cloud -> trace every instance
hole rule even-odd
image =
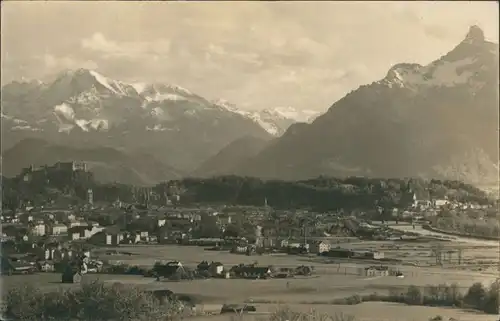
[[[84,49],[92,51],[103,55],[104,58],[128,58],[137,59],[144,58],[147,56],[166,56],[170,51],[171,44],[169,40],[163,39],[156,39],[153,41],[148,42],[142,41],[137,41],[119,42],[108,39],[104,34],[97,32],[87,38],[82,39],[81,46]]]
[[[78,59],[71,57],[56,57],[53,55],[48,53],[38,58],[44,62],[44,66],[47,70],[62,69],[75,69],[79,68],[94,69],[98,69],[98,64],[91,60],[84,60]]]
[[[95,51],[112,54],[112,53],[116,53],[121,51],[121,49],[116,42],[111,41],[107,40],[105,36],[101,33],[95,33],[89,38],[83,39],[81,44],[83,48],[89,49]]]

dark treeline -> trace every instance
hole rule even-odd
[[[62,197],[73,202],[85,199],[87,189],[92,188],[95,201],[114,201],[118,199],[124,202],[141,202],[147,193],[155,196],[147,198],[150,204],[164,205],[167,199],[178,195],[182,205],[203,204],[217,204],[263,206],[266,199],[269,206],[279,209],[292,209],[305,208],[318,211],[326,211],[344,209],[372,209],[377,206],[384,208],[398,207],[402,209],[411,205],[414,193],[421,200],[447,198],[451,200],[481,204],[488,204],[492,202],[485,193],[474,186],[457,181],[451,181],[412,179],[379,179],[359,177],[341,178],[321,177],[300,181],[263,180],[249,177],[225,176],[204,179],[188,178],[162,183],[150,188],[141,188],[117,183],[113,184],[98,184],[91,175],[83,177],[76,176],[65,180],[61,178],[26,182],[20,178],[5,179],[3,187],[4,196],[3,205],[7,208],[13,208],[27,202],[34,205],[41,204],[48,199],[56,201]]]
[[[484,192],[470,185],[455,181],[442,181],[436,180],[426,181],[419,179],[376,179],[360,177],[353,177],[342,179],[327,177],[320,177],[313,179],[293,182],[285,181],[266,181],[255,178],[231,176],[224,176],[207,179],[199,179],[189,178],[157,186],[156,189],[160,190],[166,186],[173,186],[182,191],[182,203],[217,203],[247,205],[263,205],[266,199],[269,205],[275,208],[285,209],[298,208],[308,208],[319,211],[323,211],[343,209],[367,209],[379,206],[384,208],[399,207],[408,207],[413,201],[413,194],[417,193],[417,198],[424,199],[434,198],[439,199],[447,198],[453,200],[483,204],[491,202]]]

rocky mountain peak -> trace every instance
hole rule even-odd
[[[485,40],[482,30],[472,25],[463,41],[445,55],[424,66],[406,63],[394,65],[383,79],[361,87],[339,100],[324,114],[311,124],[294,124],[288,131],[239,169],[241,174],[269,179],[305,179],[319,175],[338,176],[401,177],[454,178],[454,170],[460,163],[459,172],[466,173],[462,179],[472,183],[498,181],[498,146],[494,137],[498,135],[498,100],[498,60],[496,56],[498,45]],[[300,152],[307,148],[308,153]]]
[[[464,42],[469,43],[480,43],[485,41],[484,33],[481,28],[476,25],[472,25],[474,26],[470,26],[469,30],[465,38]]]

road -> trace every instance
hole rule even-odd
[[[485,240],[472,238],[455,236],[449,235],[442,233],[431,231],[424,229],[420,226],[416,225],[414,230],[411,225],[390,225],[390,228],[401,231],[407,232],[411,232],[419,234],[425,236],[433,236],[446,238],[457,242],[478,245],[495,247],[499,247],[499,242],[494,240]]]

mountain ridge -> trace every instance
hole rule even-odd
[[[200,165],[190,176],[197,177],[208,177],[232,174],[239,166],[243,166],[247,159],[255,156],[266,146],[271,143],[270,141],[251,136],[247,136],[238,139],[232,142],[219,151],[218,153],[209,158]]]
[[[30,137],[40,138],[57,145],[74,146],[107,147],[130,150],[134,152],[145,152],[182,171],[191,171],[232,141],[245,136],[253,136],[265,139],[273,137],[259,123],[240,112],[229,111],[182,87],[168,84],[132,84],[108,78],[92,70],[78,69],[60,73],[50,81],[11,82],[2,87],[2,123],[3,149],[5,150]]]
[[[405,63],[392,66],[385,78],[360,87],[333,104],[326,112],[310,124],[295,124],[271,145],[247,162],[247,166],[238,170],[235,174],[253,176],[269,179],[304,179],[321,175],[341,177],[347,176],[449,178],[453,176],[475,184],[496,180],[498,176],[498,108],[498,44],[485,41],[482,33],[473,25],[463,41],[445,55],[425,66]],[[470,155],[480,155],[476,159]]]

